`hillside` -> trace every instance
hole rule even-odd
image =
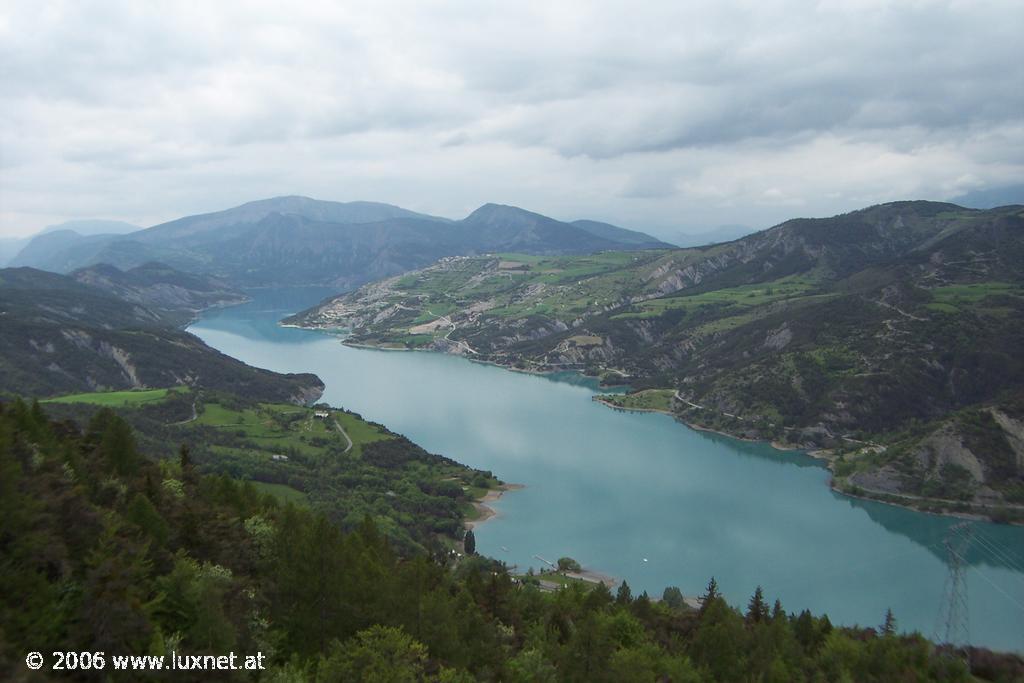
[[[154,260],[188,272],[214,275],[241,286],[328,284],[346,288],[424,266],[444,256],[514,250],[543,254],[584,253],[608,249],[641,249],[666,245],[648,235],[588,220],[569,224],[513,207],[489,204],[458,221],[420,214],[391,205],[367,202],[329,202],[300,197],[282,197],[252,202],[224,211],[182,218],[125,235],[85,237],[65,231],[39,236],[22,251],[15,263],[64,273],[101,262],[126,270]]]
[[[962,653],[936,647],[918,634],[900,635],[893,614],[879,615],[879,627],[834,627],[827,617],[789,611],[756,588],[745,613],[727,605],[712,579],[700,610],[687,606],[678,588],[666,588],[660,603],[632,592],[624,582],[614,595],[602,584],[590,587],[577,582],[555,593],[542,593],[537,576],[512,576],[502,564],[477,556],[461,557],[443,546],[435,553],[397,553],[371,514],[344,530],[314,507],[283,502],[278,495],[225,476],[202,475],[186,449],[176,458],[150,460],[126,420],[109,410],[97,410],[83,423],[50,420],[38,404],[0,403],[0,550],[0,679],[26,681],[25,653],[51,642],[105,672],[134,667],[125,655],[146,656],[161,661],[180,653],[213,658],[237,652],[237,670],[216,675],[228,681],[435,681],[448,683],[478,680],[613,682],[667,680],[677,681],[796,680],[921,681],[1016,680],[1024,669],[1021,658],[974,648]],[[427,456],[423,462],[362,466],[366,469],[403,470],[425,485],[424,466],[439,474],[445,464]],[[211,680],[209,671],[177,670],[175,680]],[[46,679],[56,659],[45,649]],[[377,492],[390,482],[370,481]],[[442,494],[461,495],[456,484]]]
[[[106,264],[100,264],[70,272],[70,277],[80,283],[104,290],[120,299],[152,309],[165,318],[183,318],[186,323],[196,314],[208,308],[238,304],[250,300],[245,293],[212,276],[196,275],[185,273],[156,262],[150,262],[125,271]]]
[[[314,375],[283,375],[253,368],[210,348],[194,336],[174,328],[182,319],[180,311],[169,317],[140,304],[126,301],[98,288],[86,285],[69,277],[27,268],[0,269],[0,395],[44,396],[80,391],[185,385],[234,391],[267,400],[305,402],[318,398],[324,385]]]
[[[1024,389],[1024,212],[1020,206],[981,211],[932,202],[898,202],[825,219],[797,219],[730,243],[700,248],[606,253],[589,256],[541,257],[522,254],[445,259],[429,268],[369,285],[286,320],[288,324],[352,329],[348,343],[445,351],[528,370],[577,369],[640,388],[663,388],[678,396],[669,409],[685,421],[754,439],[769,439],[810,448],[828,448],[857,463],[853,480],[849,463],[837,467],[837,485],[868,495],[924,496],[943,506],[970,504],[987,513],[1024,503],[1019,412],[1010,407]],[[1005,441],[1010,451],[974,447],[945,421],[966,408],[993,412],[984,422],[985,440]],[[905,445],[867,459],[862,442]],[[912,427],[946,434],[937,453]]]

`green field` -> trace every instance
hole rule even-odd
[[[337,430],[334,424],[335,419],[341,424],[353,442],[353,450],[358,454],[362,444],[392,438],[392,436],[348,413],[331,410],[329,418],[316,418],[313,409],[285,404],[259,404],[256,408],[233,409],[218,403],[205,403],[194,424],[225,430],[245,439],[263,457],[284,453],[291,450],[315,458],[321,457],[325,446],[334,443],[345,443],[344,438]]]
[[[309,507],[309,501],[306,494],[291,487],[283,484],[279,484],[256,481],[249,482],[258,490],[264,493],[269,493],[283,502],[289,502],[299,506],[305,507]]]
[[[629,394],[606,394],[598,397],[603,401],[624,409],[637,410],[653,410],[671,412],[674,391],[670,389],[649,389]]]
[[[613,319],[658,317],[672,310],[683,310],[688,314],[705,307],[727,308],[732,307],[739,311],[782,300],[804,297],[818,285],[814,280],[804,277],[789,277],[766,283],[741,286],[688,295],[679,295],[649,300],[635,305],[632,310],[613,316]]]
[[[342,412],[333,412],[332,417],[337,420],[353,442],[353,451],[356,455],[360,454],[362,445],[392,438],[392,436],[374,425],[362,420],[351,414]]]
[[[85,393],[75,394],[45,399],[40,403],[83,403],[111,407],[138,407],[144,404],[163,401],[172,393],[186,393],[189,388],[182,386],[171,388]]]
[[[1013,297],[1019,299],[1024,299],[1024,288],[1017,284],[1002,282],[984,282],[971,284],[949,285],[931,290],[932,302],[926,305],[927,309],[936,312],[954,314],[958,313],[965,309],[971,309],[998,314],[1002,314],[1009,310],[1004,307],[978,307],[982,302],[991,297]]]

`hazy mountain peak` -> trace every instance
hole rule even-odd
[[[124,234],[140,230],[140,226],[122,221],[97,219],[76,219],[45,227],[39,234],[46,234],[63,231],[72,231],[81,236],[88,236],[106,234]]]
[[[521,223],[543,221],[557,222],[553,219],[515,206],[493,203],[486,203],[474,211],[464,220],[471,223],[487,223],[491,224],[500,221],[506,222],[511,221]]]

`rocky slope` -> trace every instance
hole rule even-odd
[[[106,264],[99,264],[71,272],[70,277],[80,283],[101,289],[123,300],[144,306],[159,313],[165,318],[174,317],[188,321],[197,313],[209,308],[239,304],[249,300],[249,296],[216,277],[187,274],[155,261],[124,271]]]
[[[195,336],[176,329],[177,315],[169,319],[158,312],[66,277],[28,268],[0,269],[0,395],[22,394],[41,397],[70,392],[184,385],[229,391],[268,401],[309,402],[319,397],[324,386],[315,375],[283,375],[250,367],[209,347]]]

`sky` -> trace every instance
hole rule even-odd
[[[491,1],[263,2],[60,2],[0,0],[0,237],[30,234],[49,224],[80,218],[117,219],[145,226],[272,196],[298,194],[336,201],[381,201],[457,219],[486,202],[512,204],[562,219],[593,218],[666,236],[738,224],[762,229],[794,216],[826,216],[886,201],[917,198],[938,199],[1020,183],[1024,177],[1024,7],[1020,1],[879,0],[711,2]]]

